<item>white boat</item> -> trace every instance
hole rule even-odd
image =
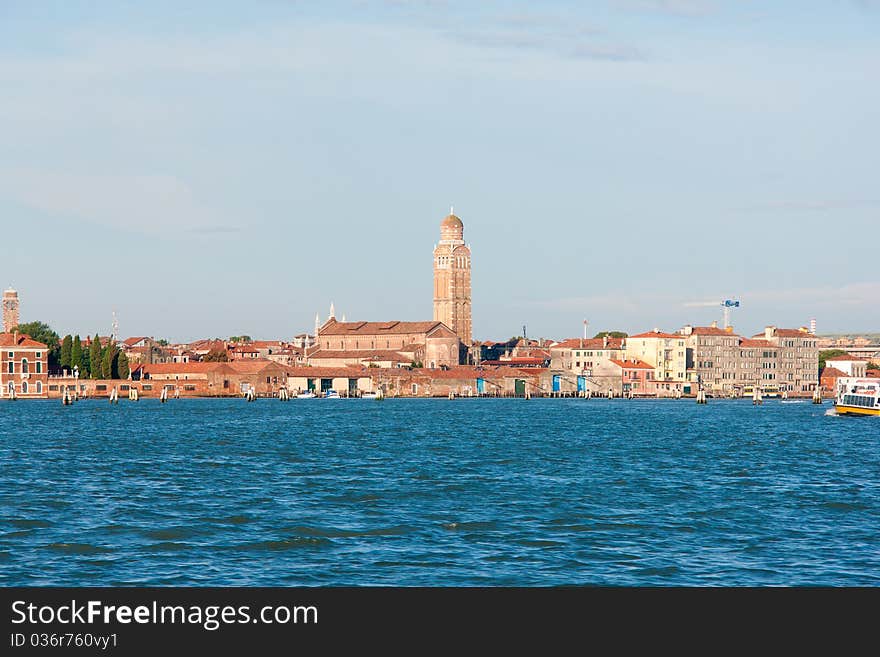
[[[835,410],[838,415],[880,416],[880,379],[874,378],[840,377],[837,381],[837,393],[835,403]]]
[[[316,397],[316,395],[311,391],[307,391],[305,392],[299,393],[296,395],[297,399],[312,399]]]
[[[361,398],[366,399],[376,399],[381,400],[384,396],[382,390],[378,389],[377,391],[371,392],[364,392],[361,396]]]
[[[332,389],[328,389],[325,394],[323,398],[330,399],[339,399],[341,398],[339,394],[336,390]]]

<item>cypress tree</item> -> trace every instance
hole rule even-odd
[[[107,345],[103,351],[101,362],[101,373],[103,379],[107,379],[118,378],[114,375],[113,368],[113,363],[115,356],[116,348],[114,344],[108,341]]]
[[[76,335],[73,340],[71,351],[70,362],[71,368],[78,367],[81,376],[86,374],[85,367],[83,361],[83,354],[80,336]]]
[[[98,334],[96,334],[91,343],[89,351],[89,363],[90,375],[92,379],[97,379],[101,378],[102,370],[101,364],[102,358],[102,351]]]
[[[63,339],[61,346],[59,364],[62,369],[72,369],[71,361],[72,341],[72,336],[68,334]]]
[[[130,366],[126,355],[123,351],[119,351],[116,360],[116,370],[119,379],[128,379],[130,372]]]

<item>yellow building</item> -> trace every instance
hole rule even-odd
[[[686,339],[684,335],[665,333],[655,329],[653,331],[627,337],[625,347],[627,360],[639,360],[654,366],[654,376],[657,390],[682,391],[687,377]]]

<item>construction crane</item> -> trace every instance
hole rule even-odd
[[[730,313],[733,308],[740,308],[740,300],[726,299],[720,301],[698,302],[690,302],[683,304],[687,307],[717,307],[720,305],[723,311],[723,328],[726,329],[730,326]]]

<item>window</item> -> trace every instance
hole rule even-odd
[[[36,393],[38,394],[42,394],[42,382],[38,381],[36,383]]]
[[[28,394],[29,389],[28,387],[28,383],[27,381],[23,381],[21,385],[21,388],[22,394]]]
[[[42,373],[42,362],[38,360],[35,364],[36,371],[37,375]]]
[[[22,374],[26,374],[29,373],[29,364],[27,359],[23,358],[21,361],[21,370]]]
[[[8,364],[8,372],[9,374],[13,374],[14,372],[14,363],[13,361],[9,361]]]
[[[41,352],[36,352],[36,356],[35,354],[36,359],[40,359],[41,357]]]

